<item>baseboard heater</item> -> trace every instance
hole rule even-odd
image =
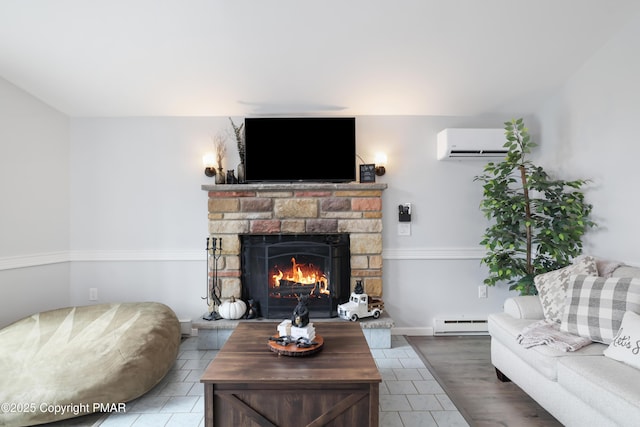
[[[434,318],[434,336],[459,335],[488,335],[488,325],[486,319],[468,319],[462,318],[458,319],[452,318]]]

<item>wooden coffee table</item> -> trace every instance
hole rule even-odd
[[[240,323],[201,377],[205,390],[205,426],[325,426],[378,426],[379,385],[381,378],[359,324],[352,322],[315,322],[316,333],[324,338],[324,346],[320,352],[304,357],[293,357],[278,355],[268,349],[268,338],[277,334],[277,323],[257,321]]]

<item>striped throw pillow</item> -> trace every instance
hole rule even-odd
[[[619,329],[626,310],[640,313],[640,279],[632,278],[608,278],[579,275],[570,277],[565,308],[561,325],[561,330],[609,345]]]

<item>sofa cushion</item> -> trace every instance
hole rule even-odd
[[[612,420],[619,426],[626,426],[637,425],[640,415],[640,371],[632,368],[620,362],[604,357],[569,357],[558,360],[558,384],[582,400],[590,406],[596,408],[608,418]]]
[[[630,311],[628,311],[624,314],[620,328],[618,332],[609,346],[604,352],[604,355],[618,361],[625,363],[640,370],[640,315]]]
[[[619,329],[623,316],[626,311],[640,312],[640,279],[626,278],[605,278],[580,275],[581,276],[571,276],[567,293],[567,299],[561,326],[561,330],[567,332],[588,338],[594,341],[609,344]]]
[[[590,256],[581,256],[575,260],[573,264],[563,268],[546,273],[538,275],[534,278],[534,283],[538,293],[542,306],[545,318],[550,321],[561,322],[563,311],[565,307],[566,290],[567,290],[569,279],[572,275],[586,275],[597,276],[598,272],[595,258]]]
[[[553,349],[546,345],[535,346],[527,349],[516,341],[516,338],[521,331],[535,321],[530,319],[516,319],[505,313],[493,313],[488,316],[488,324],[489,332],[493,340],[497,340],[549,380],[555,381],[557,377],[557,361],[565,357],[572,356],[601,356],[606,346],[596,343],[588,345],[574,352],[566,352]]]
[[[623,263],[616,261],[609,260],[598,258],[597,257],[596,262],[598,272],[598,276],[607,278],[612,277],[615,270],[624,265]]]
[[[611,277],[619,277],[636,278],[640,278],[640,268],[632,266],[621,265],[621,266],[617,268],[611,273]]]

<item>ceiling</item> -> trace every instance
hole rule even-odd
[[[70,116],[210,116],[279,114],[420,115],[459,115],[528,114],[572,75],[632,17],[640,12],[638,0],[306,0],[0,0],[0,76]]]

